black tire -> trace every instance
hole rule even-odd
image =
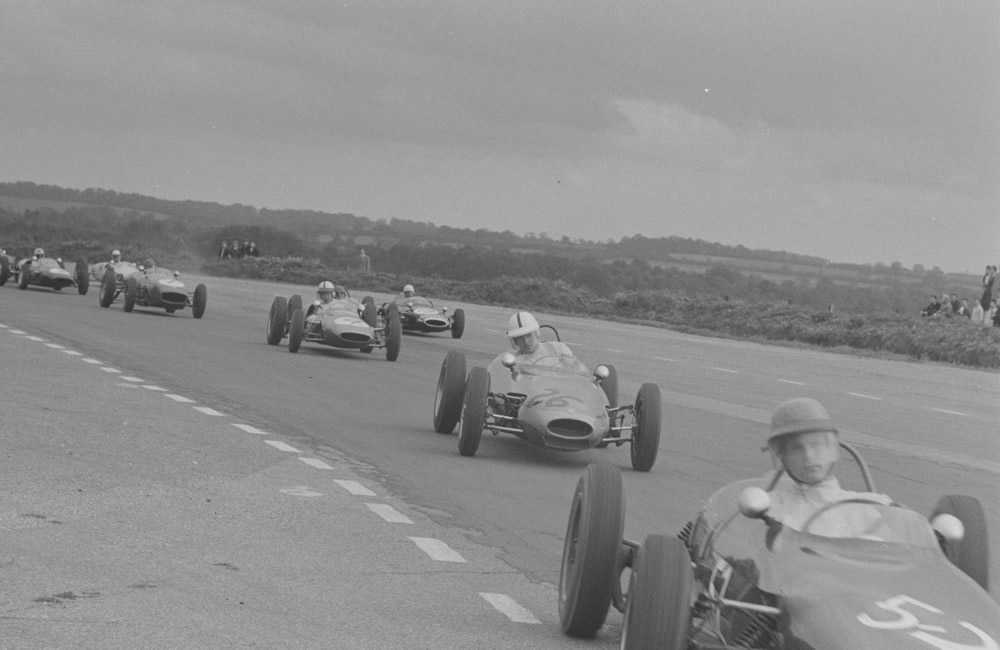
[[[300,348],[304,333],[305,315],[301,309],[295,309],[291,314],[289,322],[288,343],[288,350],[292,353],[297,353]]]
[[[177,307],[171,305],[169,306],[165,306],[164,308],[166,313],[171,314],[172,314],[176,311]]]
[[[951,562],[980,585],[984,590],[989,591],[989,555],[988,532],[984,510],[979,500],[973,497],[961,495],[946,495],[941,498],[932,513],[931,519],[940,514],[952,514],[964,524],[965,532],[963,539],[957,542],[945,544],[945,554]]]
[[[633,468],[637,471],[649,472],[655,463],[659,448],[661,423],[661,398],[660,391],[657,385],[652,383],[646,383],[641,386],[636,398],[635,407],[635,421],[631,436],[631,461]]]
[[[9,278],[11,273],[10,264],[9,260],[6,255],[0,254],[0,286],[4,286]]]
[[[287,300],[281,296],[276,296],[272,302],[268,320],[266,338],[268,345],[278,345],[284,336],[288,318],[288,309]]]
[[[459,451],[462,456],[474,456],[478,449],[480,443],[485,422],[485,415],[490,385],[490,377],[485,367],[474,367],[469,373],[465,388],[458,444]]]
[[[451,332],[452,338],[456,339],[460,339],[464,333],[465,325],[465,313],[463,309],[459,308],[454,311]]]
[[[124,299],[123,310],[126,312],[130,312],[134,309],[136,302],[138,290],[138,280],[134,277],[131,276],[126,280],[126,284],[124,292]]]
[[[288,314],[291,315],[296,309],[303,310],[303,302],[301,296],[297,294],[293,294],[288,300]]]
[[[565,634],[574,637],[593,638],[604,623],[612,601],[615,581],[620,579],[619,555],[621,550],[625,513],[625,504],[621,474],[615,467],[603,464],[590,464],[577,483],[573,499],[564,542],[559,587],[559,612],[561,626]]]
[[[660,535],[649,535],[639,549],[632,568],[626,604],[621,643],[622,650],[637,650],[651,648],[666,650],[683,650],[687,648],[691,616],[690,609],[694,578],[690,558],[684,543],[679,538]]]
[[[466,362],[465,355],[461,352],[453,350],[447,353],[440,370],[435,396],[433,418],[435,432],[445,434],[452,433],[461,416],[466,380]]]
[[[201,319],[204,315],[207,304],[207,287],[203,284],[198,284],[193,295],[192,306],[192,314],[195,319]]]
[[[21,290],[25,290],[28,288],[30,277],[31,272],[29,264],[26,263],[21,266],[18,279],[18,288]]]
[[[88,265],[86,259],[81,257],[76,261],[76,265],[74,271],[79,295],[86,295],[89,290],[90,282],[90,277],[88,271]]]
[[[113,302],[116,291],[117,276],[115,270],[109,266],[106,268],[102,278],[98,297],[100,306],[107,309]]]
[[[609,376],[601,381],[601,386],[611,407],[615,408],[619,406],[619,388],[618,375],[615,366],[608,364],[603,364],[608,368]]]
[[[373,299],[371,296],[365,296],[362,301],[363,309],[363,319],[370,327],[374,328],[378,326],[378,311]],[[388,319],[387,317],[386,326],[386,331],[388,335]]]
[[[402,326],[397,310],[394,305],[389,310],[385,325],[386,349],[386,359],[389,361],[395,361],[398,357],[401,345],[402,335]],[[365,310],[371,309],[374,315],[375,307],[373,303],[367,306]]]

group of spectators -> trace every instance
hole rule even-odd
[[[930,303],[920,312],[923,317],[942,317],[946,318],[963,317],[970,319],[973,323],[982,324],[988,326],[1000,327],[1000,310],[997,305],[1000,301],[1000,274],[997,266],[987,266],[982,281],[983,290],[980,298],[973,300],[971,306],[968,299],[964,298],[959,299],[957,294],[941,294],[941,296],[932,295]]]
[[[259,250],[254,242],[246,241],[242,243],[235,238],[231,243],[224,241],[222,242],[219,257],[224,260],[231,259],[242,259],[246,257],[258,258],[260,254]]]

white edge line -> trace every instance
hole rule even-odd
[[[880,397],[863,394],[852,392],[847,392],[848,395],[860,398],[865,399],[880,401],[883,399]]]
[[[784,383],[801,386],[806,385],[802,382],[796,381],[779,378],[778,377],[777,381],[783,383]]]
[[[503,614],[513,622],[519,623],[538,624],[542,623],[531,612],[522,606],[509,596],[503,594],[480,592],[479,595],[496,609]]]
[[[718,367],[711,367],[712,370],[734,374],[738,374],[738,371],[733,369]]]
[[[435,538],[409,537],[415,544],[429,556],[436,561],[465,563],[467,561],[459,554],[442,541]]]
[[[964,417],[968,417],[968,414],[961,412],[950,410],[938,408],[933,408],[933,406],[930,410],[952,415],[955,415]]]

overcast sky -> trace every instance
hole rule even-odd
[[[986,264],[1000,264],[1000,4],[994,0],[724,0],[502,0],[196,1],[0,0],[0,181],[28,181],[80,189],[95,187],[166,198],[353,213],[373,219],[400,218],[445,225],[600,240],[630,236],[675,236],[816,255],[838,262],[918,264],[979,273]]]

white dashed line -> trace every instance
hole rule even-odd
[[[676,362],[676,360],[674,359],[664,357],[656,356],[655,359],[667,362]]]
[[[777,380],[778,382],[790,384],[800,386],[806,385],[802,382],[778,378]]]
[[[165,392],[167,389],[154,385],[148,384],[144,384],[142,387],[148,390],[155,391]]]
[[[175,401],[183,403],[193,403],[196,401],[177,394],[166,393],[165,396]]]
[[[435,538],[409,537],[418,547],[434,560],[446,562],[467,562],[462,556],[453,550],[445,543]]]
[[[364,496],[376,496],[374,492],[355,480],[335,480],[336,483],[353,495]]]
[[[328,470],[332,470],[334,468],[323,461],[319,459],[313,458],[306,458],[300,457],[301,461],[313,467],[320,469]]]
[[[519,623],[540,624],[540,620],[533,616],[532,613],[522,606],[509,596],[502,594],[480,592],[479,595],[513,622]]]
[[[1,324],[0,325],[0,329],[8,329],[8,326]]]
[[[105,367],[107,366],[99,368],[103,371],[110,373],[117,374],[121,374],[121,371],[115,368],[107,367]]]
[[[718,367],[714,367],[710,368],[713,370],[734,374],[738,374],[738,371],[736,370],[726,368]]]
[[[238,423],[232,423],[233,426],[238,428],[248,433],[256,434],[265,436],[266,432],[259,429],[250,425]]]
[[[197,405],[194,409],[204,414],[212,416],[223,416],[226,415],[222,413],[209,407],[199,407]]]
[[[367,507],[378,515],[387,522],[396,523],[413,524],[414,522],[388,504],[374,503],[366,503]]]
[[[606,351],[614,353],[624,354],[624,351],[619,349],[611,348],[605,348]]]
[[[874,400],[879,401],[883,399],[880,397],[857,393],[852,392],[848,392],[848,395],[864,399]]]
[[[89,364],[96,365],[103,365],[103,362],[99,360],[91,358],[83,358],[82,361]]]
[[[272,446],[281,451],[297,453],[301,453],[297,449],[283,442],[279,441],[271,440],[267,440],[266,443]]]
[[[26,336],[27,339],[33,341],[38,342],[42,342],[46,340],[42,338],[35,336]]]
[[[45,343],[45,346],[53,349],[57,349],[59,350],[66,349],[64,348],[66,347],[56,343]],[[33,337],[28,337],[28,338],[33,340]],[[41,340],[43,339],[38,339]]]
[[[145,380],[141,378],[133,376],[124,376],[120,378],[124,381],[139,383],[143,383]]]
[[[961,412],[951,410],[936,408],[931,407],[931,410],[947,414],[968,417],[968,414]]]
[[[76,356],[82,356],[82,353],[77,351],[68,349],[65,349],[61,351],[67,355]]]
[[[26,332],[19,330],[13,329],[9,331],[14,334],[20,335],[24,335],[27,333]],[[44,340],[42,339],[37,339],[40,340]],[[38,337],[33,337],[36,338]]]

